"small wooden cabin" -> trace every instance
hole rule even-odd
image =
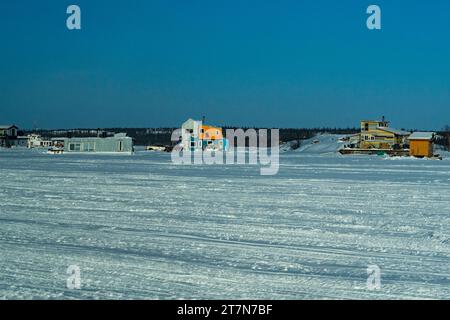
[[[433,157],[433,144],[435,136],[434,132],[413,132],[408,138],[410,145],[410,156],[419,157]]]

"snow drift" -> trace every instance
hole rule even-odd
[[[280,152],[292,151],[301,153],[306,154],[327,154],[336,153],[343,147],[344,143],[339,140],[346,135],[341,135],[325,133],[320,133],[322,134],[318,134],[312,138],[298,141],[296,140],[284,143],[280,147]]]

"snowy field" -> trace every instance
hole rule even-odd
[[[49,155],[33,150],[0,150],[0,299],[312,299],[373,299],[450,298],[450,159],[432,160],[367,156],[341,156],[327,153],[293,151],[280,154],[280,170],[277,176],[260,176],[257,166],[183,166],[171,164],[170,154],[139,152],[133,156],[68,155]],[[367,287],[367,266],[373,264],[381,267],[381,290],[371,291]],[[66,288],[67,267],[74,264],[81,268],[81,291]]]

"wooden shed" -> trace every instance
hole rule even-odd
[[[410,143],[410,156],[419,157],[433,157],[433,145],[435,133],[431,132],[415,132],[410,135],[408,139]]]

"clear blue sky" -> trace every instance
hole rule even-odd
[[[49,128],[72,127],[139,127],[176,126],[189,117],[200,118],[204,114],[211,123],[220,124],[272,127],[357,126],[360,119],[385,116],[392,121],[393,126],[405,128],[439,129],[450,122],[450,0],[425,1],[301,0],[284,1],[212,0],[131,0],[125,1],[75,0],[71,1],[51,0],[0,1],[0,123],[15,123],[24,128],[39,127]],[[366,27],[366,7],[376,3],[382,8],[382,31],[369,31]],[[66,7],[77,3],[82,9],[82,31],[69,31],[66,27]]]

